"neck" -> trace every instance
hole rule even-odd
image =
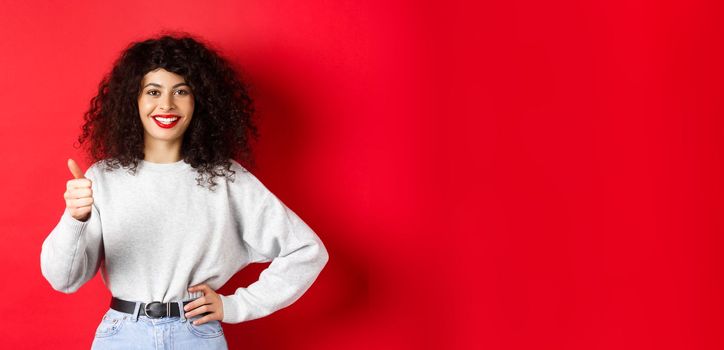
[[[169,141],[153,140],[146,139],[144,145],[144,160],[155,163],[173,163],[181,160],[180,149],[181,151],[181,140]]]

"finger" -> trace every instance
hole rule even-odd
[[[196,299],[185,306],[184,305],[184,310],[187,311],[191,310],[203,305],[212,302],[205,296],[210,292],[214,292],[207,284],[203,283],[202,284],[196,285],[188,288],[188,292],[202,291],[204,295]]]
[[[200,314],[211,313],[216,311],[216,308],[211,304],[207,305],[204,305],[185,313],[185,317],[190,318]]]
[[[82,170],[78,164],[72,159],[68,159],[68,167],[73,175],[76,179],[84,178],[84,174]]]
[[[204,305],[207,304],[207,299],[203,296],[198,298],[184,306],[184,310],[187,311],[191,310]]]
[[[194,292],[201,291],[202,293],[202,295],[206,295],[211,289],[208,285],[204,284],[200,284],[188,288],[189,293],[190,292]]]
[[[92,196],[87,198],[69,199],[67,201],[68,207],[73,208],[79,208],[83,207],[90,206],[93,204],[93,200]]]
[[[202,317],[192,322],[195,325],[200,325],[210,321],[217,320],[216,316],[215,318],[216,313],[214,313]]]
[[[84,188],[79,188],[71,190],[65,192],[64,197],[67,199],[72,199],[81,198],[92,197],[92,189],[89,187],[82,187]]]
[[[202,292],[203,290],[204,294],[212,289],[205,283],[204,283],[197,285],[193,286],[188,289],[190,292],[197,291],[201,290]]]
[[[68,181],[67,184],[67,190],[71,190],[79,188],[91,188],[92,186],[92,182],[90,179],[84,178],[80,178],[82,179],[73,179]]]

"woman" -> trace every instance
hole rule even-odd
[[[247,90],[230,64],[201,41],[190,36],[164,36],[130,44],[117,60],[110,74],[103,79],[85,117],[80,143],[85,146],[93,163],[84,173],[72,159],[67,164],[75,179],[67,181],[66,209],[57,225],[44,241],[41,253],[41,271],[54,289],[66,293],[74,293],[100,270],[102,278],[112,295],[110,307],[99,323],[92,346],[98,349],[131,348],[226,349],[227,343],[220,323],[238,323],[266,316],[293,303],[309,288],[328,261],[328,254],[318,235],[233,157],[241,156],[242,161],[251,162],[250,138],[259,136],[252,119],[253,109]],[[269,267],[261,273],[258,281],[229,295],[216,293],[235,273],[250,263],[270,261]]]

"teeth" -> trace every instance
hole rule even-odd
[[[172,118],[167,118],[155,117],[153,118],[165,124],[170,124],[173,122],[174,122],[179,119],[178,117]]]

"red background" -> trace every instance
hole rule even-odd
[[[231,348],[264,349],[469,349],[717,349],[724,348],[722,284],[723,130],[721,98],[723,71],[721,5],[713,1],[491,1],[476,8],[455,2],[405,1],[203,1],[95,3],[0,2],[0,47],[2,191],[0,230],[2,234],[1,337],[7,348],[87,348],[111,296],[98,276],[70,296],[53,290],[39,272],[40,245],[62,215],[64,183],[71,177],[65,162],[71,156],[85,169],[89,164],[74,146],[85,110],[102,76],[125,44],[165,29],[186,30],[214,42],[226,56],[245,67],[262,124],[255,174],[318,233],[330,251],[330,262],[310,290],[295,304],[263,319],[223,327]],[[226,294],[255,280],[264,265],[246,269],[217,292]]]

